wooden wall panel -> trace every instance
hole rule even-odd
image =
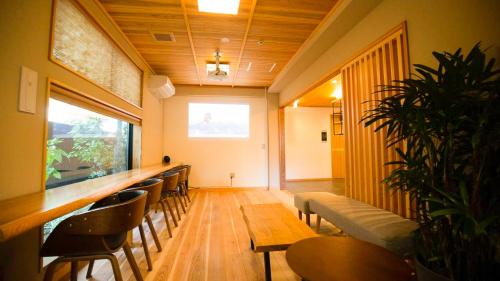
[[[387,148],[385,138],[386,130],[375,134],[374,127],[367,128],[360,122],[365,111],[376,106],[374,101],[382,98],[389,93],[375,93],[379,85],[388,85],[394,80],[404,79],[408,74],[408,54],[406,44],[406,29],[404,24],[363,53],[345,65],[341,70],[344,99],[345,136],[346,140],[346,196],[390,211],[405,217],[411,217],[411,213],[408,195],[386,189],[387,185],[381,182],[391,171],[392,167],[383,164],[397,159],[397,154],[393,148]]]

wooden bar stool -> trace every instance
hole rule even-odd
[[[180,212],[176,200],[178,199],[181,206],[185,214],[185,210],[180,198],[180,194],[178,190],[178,185],[179,173],[175,171],[168,171],[159,175],[163,180],[162,198],[162,202],[165,202],[171,211],[171,209],[168,201],[168,197],[172,197],[176,211],[178,216],[178,220],[181,220]]]
[[[142,223],[147,196],[145,191],[122,191],[97,202],[86,212],[72,216],[62,221],[54,230],[43,245],[40,253],[41,257],[58,256],[47,268],[44,278],[45,281],[52,280],[56,264],[63,262],[71,262],[71,281],[77,280],[78,261],[92,261],[98,259],[108,259],[111,263],[115,280],[123,281],[117,258],[112,254],[122,248],[137,280],[143,280],[141,274],[126,238],[128,232]],[[89,266],[89,273],[93,269]]]
[[[161,198],[161,192],[163,184],[163,180],[154,178],[155,179],[148,179],[139,183],[135,184],[126,190],[142,190],[147,192],[147,196],[146,205],[144,213],[144,217],[149,227],[158,251],[158,252],[162,252],[162,248],[150,216],[151,204],[159,203]],[[148,266],[148,270],[150,271],[153,269],[146,238],[142,224],[139,224],[139,230]],[[172,236],[170,225],[167,218],[166,220],[167,229],[171,238]]]

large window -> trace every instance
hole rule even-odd
[[[248,104],[220,104],[198,103],[189,103],[189,123],[188,136],[191,138],[249,138],[249,111],[250,109]]]
[[[48,189],[128,170],[131,166],[130,156],[131,150],[130,140],[132,132],[130,123],[110,117],[51,98],[49,102],[48,119],[48,129],[46,167],[46,188]]]

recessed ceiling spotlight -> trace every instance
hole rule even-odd
[[[198,0],[198,8],[199,12],[215,13],[224,14],[230,14],[234,15],[238,14],[239,4],[240,0],[215,0],[217,1],[211,0]]]
[[[224,37],[220,39],[220,42],[224,44],[230,43],[230,39],[226,37]]]
[[[264,41],[262,40],[258,40],[257,43],[258,46],[260,46],[264,45]]]

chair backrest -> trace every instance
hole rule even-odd
[[[180,173],[179,174],[178,181],[179,184],[185,184],[186,177],[187,173],[187,168],[185,167],[177,169],[176,168],[176,172]]]
[[[190,174],[191,170],[191,165],[185,165],[186,169],[187,167],[186,174],[186,178],[188,178]]]
[[[179,174],[177,171],[173,172],[171,171],[167,171],[167,172],[160,174],[160,176],[163,180],[163,190],[161,191],[173,191],[177,190],[177,186],[179,181]]]
[[[152,179],[148,179],[133,185],[129,188],[126,190],[142,190],[147,191],[146,211],[147,210],[148,210],[150,205],[159,202],[161,197],[161,193],[163,186],[163,179],[153,178]]]
[[[147,198],[147,192],[140,190],[133,190],[131,191],[125,190],[97,202],[93,205],[89,211],[76,215],[70,217],[64,220],[61,224],[64,229],[63,231],[68,234],[81,235],[114,235],[126,232],[138,226],[142,221]]]

